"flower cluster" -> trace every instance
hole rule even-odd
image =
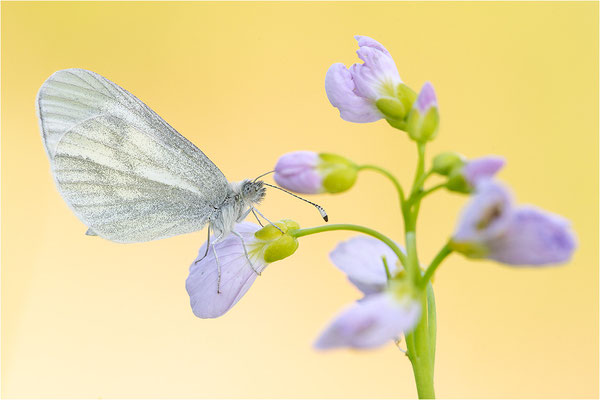
[[[365,234],[340,243],[330,254],[331,260],[362,293],[363,297],[340,312],[329,324],[314,343],[318,350],[345,347],[363,349],[381,346],[404,335],[407,346],[407,355],[412,364],[420,397],[433,397],[433,373],[436,321],[432,277],[444,259],[452,253],[459,253],[471,259],[487,259],[513,266],[544,266],[568,262],[576,247],[576,239],[566,219],[535,207],[517,205],[508,189],[495,178],[505,164],[504,158],[492,155],[471,159],[454,152],[445,152],[433,157],[430,167],[426,165],[425,146],[438,135],[440,120],[437,96],[431,83],[426,82],[417,93],[402,81],[392,56],[382,44],[366,36],[356,36],[359,48],[357,55],[363,61],[348,68],[339,63],[332,65],[326,73],[325,88],[330,103],[339,110],[341,118],[349,122],[366,123],[384,119],[394,128],[404,132],[418,147],[418,163],[412,187],[407,193],[392,173],[372,164],[360,165],[341,155],[308,151],[296,151],[282,155],[274,167],[274,179],[283,189],[302,194],[341,193],[353,188],[361,171],[369,169],[381,173],[391,180],[398,192],[405,233],[405,250],[383,234],[362,226],[342,224],[303,229],[288,219],[261,229],[251,223],[241,223],[236,229],[244,240],[231,235],[213,246],[214,252],[192,265],[186,285],[194,313],[201,318],[217,317],[225,313],[246,293],[258,274],[270,263],[294,254],[300,237],[332,230],[351,230]],[[428,265],[419,261],[416,246],[416,223],[422,199],[440,188],[471,196],[447,242]],[[441,183],[426,187],[430,177],[441,179]],[[200,251],[200,256],[206,252],[206,244]]]

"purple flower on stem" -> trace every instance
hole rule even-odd
[[[492,259],[502,263],[513,265],[547,265],[565,262],[569,260],[576,246],[576,239],[567,220],[557,215],[529,206],[514,206],[512,198],[507,189],[499,183],[487,180],[479,183],[476,194],[464,210],[451,241],[451,248],[469,257]]]
[[[336,266],[346,273],[350,281],[366,294],[364,298],[349,306],[336,316],[330,324],[322,333],[315,343],[315,348],[326,349],[341,347],[364,348],[378,347],[398,337],[404,332],[408,332],[418,323],[421,313],[420,303],[414,298],[411,285],[401,280],[391,280],[388,287],[388,278],[382,257],[385,257],[391,277],[398,276],[402,271],[397,256],[383,243],[373,238],[360,236],[341,243],[331,252],[330,257]]]
[[[341,156],[327,153],[318,153],[307,151],[297,151],[283,154],[276,163],[274,178],[277,183],[284,188],[298,193],[309,194],[314,194],[326,192],[331,193],[339,193],[349,189],[355,183],[358,171],[358,167],[351,161]]]
[[[354,64],[348,69],[341,63],[333,64],[328,70],[325,80],[325,87],[328,98],[332,105],[339,109],[341,118],[347,121],[361,123],[373,122],[386,117],[375,103],[381,99],[390,99],[397,102],[398,87],[402,82],[393,59],[383,45],[371,38],[358,35],[354,37],[358,41],[359,49],[357,53],[363,64]]]
[[[420,304],[415,301],[406,301],[402,298],[398,298],[392,293],[385,292],[370,295],[348,307],[339,314],[324,331],[314,344],[317,349],[327,349],[340,347],[363,348],[371,348],[383,345],[397,337],[403,332],[410,331],[418,322],[420,315]]]
[[[282,259],[294,253],[298,246],[297,240],[286,233],[290,229],[296,229],[300,227],[294,222],[287,219],[276,223],[283,233],[272,225],[268,225],[261,229],[258,225],[247,222],[243,222],[236,225],[236,231],[243,237],[248,255],[247,257],[240,238],[232,234],[214,244],[221,270],[220,283],[218,283],[218,268],[215,254],[211,249],[206,253],[207,242],[200,248],[197,259],[190,266],[189,276],[186,281],[186,289],[190,297],[191,306],[195,315],[200,318],[215,318],[224,314],[242,298],[254,282],[257,276],[266,268],[269,263]],[[213,237],[210,243],[214,243]]]
[[[348,279],[361,291],[365,294],[370,294],[384,291],[387,286],[387,278],[384,264],[382,259],[385,257],[390,274],[392,277],[402,270],[398,258],[392,250],[384,243],[374,238],[365,236],[357,236],[346,241],[340,242],[333,251],[330,252],[330,259],[334,264],[338,268],[347,275]]]
[[[203,257],[206,252],[207,242],[200,248],[198,256],[190,267],[189,275],[186,281],[186,289],[189,295],[192,309],[196,316],[202,318],[213,318],[223,315],[241,299],[255,281],[257,274],[247,260],[244,251],[241,241],[237,236],[229,235],[219,242],[215,246],[221,268],[220,293],[217,293],[218,268],[214,253],[210,250],[202,261],[195,262]],[[261,228],[257,225],[246,222],[236,225],[236,230],[243,237],[247,247],[253,247],[256,240],[253,234]],[[263,271],[268,264],[256,254],[249,255],[254,268],[259,272]]]
[[[433,164],[433,171],[444,176],[448,176],[448,181],[446,186],[449,190],[467,193],[474,191],[479,183],[493,178],[505,165],[505,159],[499,156],[491,155],[469,160],[457,153],[451,152],[445,152],[434,157]]]

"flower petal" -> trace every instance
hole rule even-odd
[[[357,40],[359,47],[371,47],[376,49],[388,55],[391,55],[388,51],[382,44],[375,40],[367,36],[357,35],[353,37]]]
[[[513,199],[507,188],[497,182],[491,181],[482,181],[478,187],[478,190],[464,210],[462,214],[452,239],[454,243],[467,243],[478,244],[486,242],[503,234],[508,229],[512,216]]]
[[[235,305],[248,290],[255,280],[257,275],[247,261],[241,241],[237,236],[230,234],[221,241],[215,244],[215,248],[221,269],[220,293],[217,293],[217,280],[218,276],[217,265],[213,251],[209,249],[207,256],[198,263],[194,262],[190,267],[189,275],[186,281],[186,289],[189,295],[192,309],[196,316],[202,318],[214,318],[222,315]],[[248,248],[255,241],[254,234],[260,227],[247,221],[236,225],[236,231],[242,235]],[[255,269],[260,272],[268,265],[256,257],[251,260]],[[205,255],[207,242],[200,249],[196,260],[200,259]]]
[[[391,97],[395,92],[396,88],[402,81],[399,75],[395,62],[387,50],[378,42],[368,37],[362,36],[356,37],[360,46],[357,52],[360,59],[365,62],[362,64],[355,64],[350,67],[350,72],[356,86],[356,93],[361,96],[369,99],[375,101],[382,97]]]
[[[348,307],[339,314],[324,331],[314,344],[317,349],[327,349],[340,347],[363,348],[371,348],[380,346],[400,335],[401,333],[410,331],[418,323],[421,312],[420,305],[417,301],[412,300],[400,301],[391,294],[386,292],[367,296],[363,300]]]
[[[563,263],[569,260],[576,246],[576,237],[570,229],[569,221],[559,216],[531,206],[523,206],[515,210],[510,226],[500,238],[490,241],[488,258],[504,263],[514,265],[539,265]]]
[[[505,163],[505,159],[502,157],[492,155],[470,160],[466,163],[462,170],[462,172],[466,180],[471,186],[476,187],[478,183],[486,179],[493,178],[496,173],[504,167]]]
[[[349,280],[360,290],[366,294],[383,291],[386,287],[387,283],[387,278],[382,258],[385,257],[387,262],[388,267],[392,276],[400,270],[398,257],[395,254],[386,244],[374,238],[361,235],[339,243],[333,251],[329,255],[332,262],[347,275]]]
[[[325,88],[328,99],[333,106],[339,109],[341,118],[349,122],[362,123],[374,122],[384,117],[376,107],[373,102],[363,97],[358,96],[355,91],[356,87],[351,74],[342,63],[336,63],[331,66],[327,72],[325,80]]]
[[[316,168],[319,163],[319,157],[317,153],[309,151],[297,151],[283,154],[279,159],[275,167],[274,180],[282,187],[295,192],[309,194],[316,194],[324,191],[322,183],[323,178],[318,172]]]

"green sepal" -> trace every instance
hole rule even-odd
[[[289,219],[284,219],[275,223],[276,227],[271,224],[269,224],[264,227],[256,232],[255,232],[254,236],[258,239],[263,241],[267,241],[274,240],[282,236],[282,230],[285,234],[290,230],[300,229],[299,223]],[[276,228],[279,227],[279,229]]]
[[[472,192],[472,188],[466,180],[462,171],[463,167],[462,165],[458,165],[450,171],[448,176],[448,180],[446,184],[446,188],[451,191],[468,194]]]
[[[488,253],[488,249],[482,245],[477,243],[471,242],[456,242],[451,240],[448,245],[453,250],[466,256],[470,258],[485,258]]]
[[[406,122],[404,121],[399,121],[388,119],[385,120],[389,123],[389,125],[397,129],[404,131],[406,131]]]
[[[295,252],[299,245],[297,239],[289,235],[285,234],[280,237],[280,238],[273,241],[266,246],[263,257],[266,263],[271,263],[283,259],[290,256]]]
[[[400,101],[395,99],[387,98],[382,98],[377,100],[375,104],[378,109],[383,113],[386,119],[399,120],[403,120],[407,113],[407,109],[404,104]]]
[[[326,191],[333,194],[338,193],[345,191],[349,189],[353,186],[356,181],[358,173],[356,168],[340,168],[334,170],[326,175],[323,180],[323,186]]]
[[[411,110],[414,102],[415,102],[418,94],[405,84],[402,83],[397,86],[397,96],[399,100],[404,106],[404,110]]]
[[[346,158],[342,156],[336,154],[330,153],[319,153],[319,157],[322,162],[320,166],[321,168],[326,167],[330,164],[340,164],[350,166],[357,166],[353,162]]]
[[[320,153],[319,157],[321,161],[317,167],[323,177],[322,185],[326,192],[331,193],[339,193],[350,189],[354,184],[357,178],[358,172],[358,167],[356,164],[344,157],[339,155],[328,153]]]
[[[454,152],[444,152],[435,156],[432,163],[432,171],[440,175],[448,176],[453,169],[464,166],[465,162],[465,158],[458,153]]]
[[[417,109],[413,108],[410,112],[407,119],[407,125],[406,130],[411,138],[412,139],[420,143],[424,143],[435,138],[437,135],[439,124],[439,112],[437,107],[430,107],[424,117]]]

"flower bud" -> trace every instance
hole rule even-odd
[[[266,263],[271,263],[288,257],[294,253],[298,247],[298,242],[296,238],[286,233],[291,230],[299,229],[299,225],[294,221],[285,219],[274,224],[280,229],[270,224],[257,231],[254,235],[257,241],[253,246],[252,252],[259,252]]]
[[[502,157],[494,156],[485,156],[471,160],[462,160],[453,164],[448,174],[448,181],[446,186],[449,190],[464,193],[472,193],[480,183],[493,178],[498,171],[504,166],[505,162]],[[434,170],[436,168],[434,159]],[[442,161],[437,164],[442,164]]]
[[[462,167],[465,163],[465,158],[461,155],[455,152],[445,152],[441,153],[434,157],[433,162],[432,168],[433,172],[444,176],[448,176],[453,169]]]
[[[406,130],[411,138],[417,142],[422,143],[434,139],[437,134],[439,125],[439,113],[437,103],[436,95],[432,85],[428,81],[422,88],[408,116]]]
[[[357,166],[352,162],[344,157],[338,155],[327,153],[318,154],[313,152],[305,151],[298,151],[285,154],[281,156],[276,165],[274,179],[282,187],[298,193],[313,194],[326,192],[331,193],[338,193],[350,189],[356,180],[358,171]]]

